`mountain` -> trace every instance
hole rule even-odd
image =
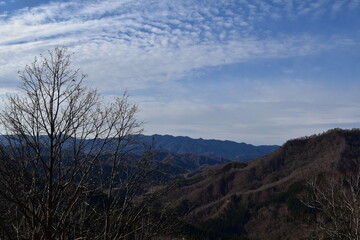
[[[153,136],[140,135],[137,141],[149,146],[153,146],[155,150],[159,152],[157,160],[163,163],[169,164],[173,166],[174,172],[181,173],[189,173],[210,166],[230,162],[236,160],[248,161],[274,151],[279,148],[279,146],[273,145],[255,146],[250,144],[240,143],[229,141],[194,139],[187,137],[176,137],[169,135],[151,135]],[[99,151],[98,146],[102,146],[104,139],[97,139],[94,146],[94,139],[87,139],[84,143],[84,152],[90,151],[90,147],[94,151]],[[70,138],[64,143],[64,147],[70,149],[77,140]],[[104,145],[104,151],[109,152],[113,151],[115,146],[110,144]],[[48,138],[46,135],[40,136],[40,140],[44,143],[44,149],[46,149]],[[6,145],[7,143],[4,136],[0,134],[0,141]],[[144,149],[141,146],[134,152],[140,155]]]
[[[344,173],[360,164],[360,131],[335,129],[319,135],[291,140],[285,143],[281,148],[274,152],[249,162],[231,162],[209,168],[203,172],[186,180],[168,196],[182,209],[186,209],[193,218],[192,223],[189,227],[189,232],[194,235],[194,239],[239,239],[235,237],[246,239],[300,239],[305,230],[301,221],[306,211],[296,197],[297,193],[304,188],[305,181],[326,172],[333,172]]]
[[[198,172],[205,168],[209,166],[221,164],[228,162],[232,160],[222,157],[215,156],[203,154],[185,153],[181,154],[179,153],[175,153],[160,151],[157,155],[157,160],[162,163],[174,166],[177,170],[178,173],[186,173],[195,174],[193,171]]]
[[[142,135],[141,138],[143,142],[150,143],[154,143],[155,147],[163,151],[179,154],[188,154],[190,153],[195,154],[208,155],[226,158],[232,160],[248,161],[257,158],[274,151],[280,147],[276,145],[267,145],[255,146],[250,144],[233,142],[233,141],[210,140],[198,139],[193,139],[189,137],[177,137],[169,135],[154,135],[150,136]]]

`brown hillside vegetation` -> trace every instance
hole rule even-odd
[[[233,162],[209,168],[208,170],[185,181],[171,196],[178,204],[186,202],[188,206],[196,224],[201,223],[212,223],[222,219],[226,219],[228,214],[245,208],[248,214],[242,215],[243,221],[242,226],[232,225],[233,236],[247,236],[243,239],[300,239],[305,227],[299,219],[298,213],[301,206],[294,204],[294,198],[291,194],[296,191],[296,184],[312,178],[322,173],[336,172],[345,173],[357,166],[360,160],[360,130],[348,130],[334,129],[323,134],[291,140],[287,142],[278,150],[270,154],[247,163],[241,162]],[[216,239],[236,239],[229,237],[215,238]],[[228,231],[227,227],[219,230],[221,237],[221,231]],[[303,219],[307,217],[302,215]]]

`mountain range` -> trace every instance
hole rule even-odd
[[[338,175],[344,175],[360,166],[360,129],[349,130],[334,129],[321,134],[289,140],[281,146],[254,146],[249,144],[215,140],[192,139],[188,137],[177,137],[166,135],[140,136],[140,141],[152,145],[157,152],[156,159],[161,166],[171,166],[168,180],[177,179],[176,185],[162,197],[161,202],[171,206],[172,213],[182,220],[181,239],[194,240],[271,240],[302,239],[307,231],[307,224],[316,218],[316,213],[312,212],[299,200],[298,195],[307,188],[307,181],[328,173],[334,173]],[[151,185],[149,192],[158,189],[162,189],[163,185]]]
[[[177,173],[194,175],[195,173],[203,171],[206,167],[234,161],[249,161],[267,154],[279,149],[280,146],[274,145],[266,145],[256,146],[244,143],[239,143],[232,141],[211,140],[199,139],[194,139],[189,137],[165,135],[154,135],[148,136],[144,135],[140,135],[140,142],[143,142],[148,145],[152,145],[158,152],[157,159],[160,162],[172,165]]]
[[[152,146],[153,150],[158,152],[157,157],[157,161],[172,165],[180,173],[189,173],[199,169],[202,169],[208,166],[220,164],[233,161],[248,161],[259,157],[274,151],[280,147],[276,145],[268,145],[256,146],[249,144],[230,141],[196,139],[188,137],[177,137],[169,135],[138,135],[136,141],[147,146]],[[104,139],[97,139],[95,146],[93,143],[94,139],[87,139],[85,142],[83,151],[89,151],[93,148],[91,151],[98,150],[97,145],[102,146]],[[65,148],[72,149],[73,144],[77,141],[70,137],[63,145]],[[46,135],[40,137],[40,141],[44,143],[44,149],[46,149],[48,138]],[[104,147],[105,151],[109,152],[113,151],[114,146],[109,144]],[[5,146],[8,144],[5,135],[0,135],[0,140]],[[145,150],[141,147],[133,153],[141,155],[141,151]],[[16,137],[12,141],[17,142]]]
[[[360,130],[348,130],[334,129],[323,134],[291,140],[287,142],[279,149],[269,154],[248,162],[235,161],[210,167],[204,171],[185,180],[168,196],[174,204],[191,216],[190,223],[187,230],[192,239],[249,239],[253,240],[262,239],[301,239],[306,229],[302,220],[307,217],[303,206],[295,196],[303,188],[306,181],[324,173],[335,172],[341,174],[358,166],[360,162]]]
[[[201,139],[194,139],[189,137],[165,135],[150,135],[152,136],[141,135],[140,138],[143,141],[150,144],[151,143],[159,150],[179,154],[196,154],[220,157],[222,158],[226,158],[230,160],[244,161],[248,161],[257,158],[274,151],[278,149],[281,146],[273,145],[265,145],[255,146],[250,144],[234,142],[234,141],[209,140]]]

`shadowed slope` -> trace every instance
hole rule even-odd
[[[187,200],[192,207],[191,212],[198,222],[221,217],[230,208],[234,210],[242,206],[263,217],[258,218],[253,215],[244,226],[248,235],[258,239],[290,239],[300,233],[300,228],[293,222],[286,222],[289,212],[282,201],[275,210],[268,206],[260,208],[261,203],[268,202],[287,191],[294,184],[313,177],[323,172],[330,172],[335,171],[344,173],[353,168],[360,162],[360,130],[345,130],[335,129],[321,135],[291,140],[286,143],[278,150],[270,154],[247,163],[233,162],[209,168],[208,170],[187,180],[171,197],[179,202]],[[282,217],[276,220],[271,217],[275,214]]]

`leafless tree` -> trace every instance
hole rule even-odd
[[[159,173],[154,164],[152,152],[139,149],[137,137],[142,131],[142,123],[136,119],[137,106],[129,103],[126,94],[110,103],[106,104],[97,91],[82,86],[86,76],[77,69],[71,67],[71,57],[66,48],[57,48],[44,56],[37,58],[20,73],[21,83],[18,94],[8,96],[5,109],[1,112],[1,121],[4,134],[1,140],[0,157],[0,208],[1,214],[0,223],[1,239],[126,239],[145,234],[145,228],[152,235],[149,230],[156,222],[151,211],[155,199],[161,191],[148,192]]]
[[[334,239],[360,240],[360,170],[356,171],[349,172],[346,174],[330,174],[319,177],[309,182],[310,191],[305,195],[301,197],[304,204],[316,211],[316,224],[309,227],[310,233],[308,237],[311,239]]]

